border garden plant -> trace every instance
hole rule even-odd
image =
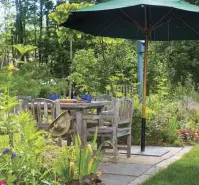
[[[192,144],[198,142],[198,137],[199,115],[197,110],[192,109],[188,108],[185,104],[184,96],[179,98],[175,95],[169,94],[169,96],[163,96],[158,94],[154,94],[149,96],[148,101],[147,113],[148,118],[147,127],[147,140],[148,144],[163,145],[172,145],[177,146],[185,144]],[[141,115],[141,107],[137,96],[134,97],[135,103],[135,107],[133,116],[134,124],[134,129],[132,130],[134,139],[134,142],[139,142],[140,132],[141,129],[139,120]]]
[[[37,129],[35,121],[28,112],[19,113],[11,111],[16,107],[17,103],[16,99],[11,97],[5,91],[1,94],[0,111],[0,126],[1,134],[5,134],[3,138],[9,137],[9,142],[5,140],[4,147],[7,142],[7,146],[2,151],[0,155],[0,184],[7,184],[5,185],[18,184],[22,185],[31,184],[51,184],[53,185],[72,184],[76,185],[81,184],[89,185],[102,184],[99,176],[102,172],[95,173],[100,162],[102,155],[101,147],[94,153],[94,148],[96,144],[97,132],[92,142],[87,144],[83,149],[81,146],[80,136],[74,137],[74,146],[71,146],[63,148],[57,148],[54,146],[47,145],[45,138],[46,136],[51,137],[48,133]],[[51,157],[47,157],[50,152]]]
[[[59,185],[66,184],[72,184],[76,185],[81,184],[89,185],[102,184],[101,180],[99,178],[102,172],[95,173],[100,162],[102,156],[102,152],[100,148],[98,150],[95,154],[94,149],[96,143],[97,133],[92,142],[87,144],[83,149],[81,146],[80,136],[74,137],[74,146],[59,148],[55,146],[47,146],[45,140],[43,136],[45,132],[37,130],[35,122],[28,113],[22,113],[19,118],[20,127],[19,128],[20,130],[19,134],[23,136],[22,139],[15,134],[14,145],[13,147],[8,147],[3,150],[0,155],[0,184],[18,184],[22,185],[29,184],[55,184]]]

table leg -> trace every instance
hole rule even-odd
[[[97,147],[98,149],[100,145],[104,142],[105,138],[102,136],[98,138],[97,143]],[[104,108],[97,108],[97,114],[100,115],[102,113],[103,109]],[[103,126],[103,121],[102,117],[100,117],[99,122],[99,126]]]
[[[82,144],[84,147],[85,143],[84,132],[84,127],[83,114],[83,110],[79,109],[77,110],[76,111],[76,121],[77,129],[76,127],[77,132],[79,135],[81,139]]]
[[[100,115],[102,113],[103,109],[104,108],[97,108],[97,115]],[[99,126],[103,126],[102,118],[100,118],[99,121]]]
[[[87,141],[87,122],[84,118],[82,121],[82,142],[83,146],[86,145]]]

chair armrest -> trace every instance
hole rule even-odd
[[[107,111],[103,111],[99,114],[102,115],[114,115],[114,111],[113,110],[109,110]]]

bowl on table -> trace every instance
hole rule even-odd
[[[91,103],[92,97],[91,95],[87,94],[81,94],[80,97],[81,98],[83,99],[85,103]]]

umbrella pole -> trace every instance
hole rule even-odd
[[[148,43],[149,37],[147,34],[145,37],[145,45],[144,62],[144,71],[143,90],[142,107],[142,119],[141,136],[141,152],[144,152],[145,150],[145,140],[146,124],[146,100],[147,84],[147,76],[148,60]]]

